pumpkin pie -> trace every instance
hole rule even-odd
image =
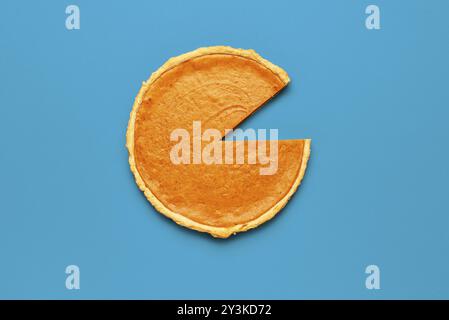
[[[199,231],[208,233],[215,237],[226,238],[233,234],[254,228],[274,217],[286,204],[298,187],[304,175],[310,152],[310,140],[279,140],[277,170],[275,174],[267,175],[260,174],[261,164],[237,163],[207,164],[174,164],[169,155],[174,143],[170,139],[172,131],[181,128],[191,131],[194,121],[201,121],[203,131],[210,128],[219,130],[221,137],[225,137],[226,129],[236,128],[240,123],[277,94],[289,83],[289,77],[284,70],[264,59],[254,51],[220,46],[199,49],[170,59],[144,82],[135,100],[128,126],[126,143],[129,153],[129,163],[138,186],[156,209],[180,225]],[[224,140],[223,144],[235,150],[237,142]],[[250,148],[244,148],[246,157]],[[245,147],[250,142],[244,141]]]

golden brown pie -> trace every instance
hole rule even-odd
[[[181,225],[198,231],[207,232],[216,237],[226,238],[232,234],[254,228],[275,216],[285,205],[302,180],[310,153],[310,140],[278,140],[278,169],[274,175],[260,175],[261,164],[174,164],[169,156],[174,143],[170,139],[171,133],[179,127],[191,132],[194,121],[201,121],[202,129],[215,128],[224,136],[225,130],[234,128],[257,109],[283,89],[290,82],[286,72],[263,58],[253,51],[220,46],[203,48],[170,59],[143,84],[136,98],[130,117],[127,133],[127,144],[130,166],[139,187],[157,210]],[[236,142],[226,141],[222,143],[235,149]],[[245,148],[246,156],[249,148]]]

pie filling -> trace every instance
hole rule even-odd
[[[234,128],[258,108],[284,88],[286,84],[270,70],[256,61],[236,55],[222,54],[213,54],[197,57],[181,63],[166,71],[150,85],[145,93],[136,115],[134,137],[134,147],[136,167],[146,186],[165,207],[196,222],[213,227],[228,227],[253,221],[277,204],[292,187],[300,170],[305,144],[304,140],[282,140],[278,142],[279,155],[277,173],[272,175],[260,175],[260,164],[225,164],[217,165],[197,164],[181,165],[173,164],[170,158],[170,151],[174,143],[169,139],[172,131],[181,128],[192,132],[193,121],[200,121],[203,129],[217,129],[224,135],[226,129]]]

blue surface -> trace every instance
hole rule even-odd
[[[435,298],[449,298],[449,148],[449,87],[448,1],[313,1],[282,2],[216,1],[119,1],[2,1],[0,19],[0,298]],[[132,102],[142,82],[169,57],[204,46],[223,45],[251,48],[287,70],[293,80],[287,90],[243,124],[243,128],[279,128],[280,138],[312,138],[312,158],[300,190],[277,218],[258,229],[224,241],[179,227],[155,212],[138,189],[128,168],[125,133]],[[381,8],[381,31],[370,31],[365,28],[365,7],[373,2]],[[82,29],[68,32],[65,27],[65,7],[70,4],[80,5]],[[364,268],[373,263],[381,268],[381,290],[366,290]],[[65,266],[75,264],[81,268],[81,291],[65,289]]]

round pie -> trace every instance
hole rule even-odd
[[[180,225],[218,237],[225,238],[235,233],[254,228],[272,218],[282,209],[298,187],[304,175],[310,152],[310,140],[277,140],[278,150],[277,170],[274,174],[262,175],[260,170],[264,165],[257,163],[174,163],[170,156],[174,143],[171,139],[172,132],[181,128],[193,133],[195,122],[200,123],[202,130],[217,129],[224,138],[227,129],[233,129],[285,87],[289,81],[287,73],[279,67],[264,59],[253,51],[220,46],[203,48],[170,59],[144,82],[135,100],[130,117],[127,133],[127,146],[129,153],[129,163],[137,184],[147,198],[157,210]],[[222,141],[223,145],[235,150],[237,141]],[[249,152],[249,141],[244,141],[246,157]]]

